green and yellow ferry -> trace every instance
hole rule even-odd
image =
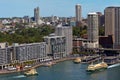
[[[24,72],[24,75],[29,76],[38,75],[37,71],[35,71],[37,70],[33,68],[33,69],[28,70],[30,71]]]
[[[97,64],[93,64],[93,63],[88,66],[87,71],[90,72],[98,71],[102,69],[107,69],[108,66],[107,63],[106,63],[102,61],[102,62]]]
[[[81,63],[81,59],[82,58],[78,57],[72,62],[77,63]]]

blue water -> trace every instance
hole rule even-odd
[[[113,66],[107,69],[108,70],[99,71],[101,72],[89,73],[86,72],[86,67],[87,69],[88,64],[75,64],[71,61],[64,61],[66,62],[62,62],[58,63],[55,65],[51,67],[41,67],[37,68],[37,72],[40,74],[37,76],[31,76],[27,77],[25,76],[21,73],[17,73],[4,75],[0,75],[0,80],[120,80],[120,66],[116,65],[118,66]]]

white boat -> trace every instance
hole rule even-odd
[[[16,69],[17,68],[10,66],[7,68],[9,71],[16,70]]]
[[[45,65],[43,66],[49,67],[53,65],[54,64],[56,64],[52,62],[48,62],[43,64]]]
[[[30,68],[32,66],[26,66],[23,68]]]

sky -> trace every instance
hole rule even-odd
[[[27,15],[31,17],[34,15],[34,8],[38,6],[39,6],[40,10],[40,16],[44,17],[47,16],[52,16],[50,15],[65,17],[74,17],[75,15],[75,6],[76,4],[80,4],[82,7],[82,17],[86,17],[89,12],[101,12],[103,13],[105,8],[111,6],[120,6],[120,0],[0,0],[0,17],[22,17],[26,15]]]

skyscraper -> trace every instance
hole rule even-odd
[[[94,12],[92,13],[88,13],[88,40],[92,43],[90,44],[95,45],[94,48],[97,48],[98,46],[98,14]]]
[[[105,10],[105,34],[106,36],[111,35],[113,36],[113,48],[115,48],[120,49],[120,7],[107,7]]]
[[[73,39],[71,38],[73,38],[72,33],[72,27],[70,26],[65,26],[59,25],[56,27],[55,34],[58,36],[65,36],[66,40],[66,52],[69,56],[70,53],[72,53],[72,49],[73,49],[72,43]]]
[[[77,4],[75,8],[76,8],[76,25],[78,26],[80,23],[82,19],[81,16],[81,5],[79,4]]]
[[[115,36],[114,34],[115,38],[114,48],[120,49],[120,7],[116,7],[115,10]]]
[[[103,27],[105,20],[104,22],[105,18],[104,20],[104,16],[101,12],[97,12],[98,16],[98,27]]]
[[[38,7],[34,9],[34,18],[36,23],[39,24],[40,20],[39,11],[39,7]]]
[[[107,7],[104,12],[105,16],[105,36],[112,35],[114,35],[115,21],[115,8],[113,7]]]
[[[98,41],[98,17],[97,13],[89,13],[88,16],[88,39],[91,41]]]

